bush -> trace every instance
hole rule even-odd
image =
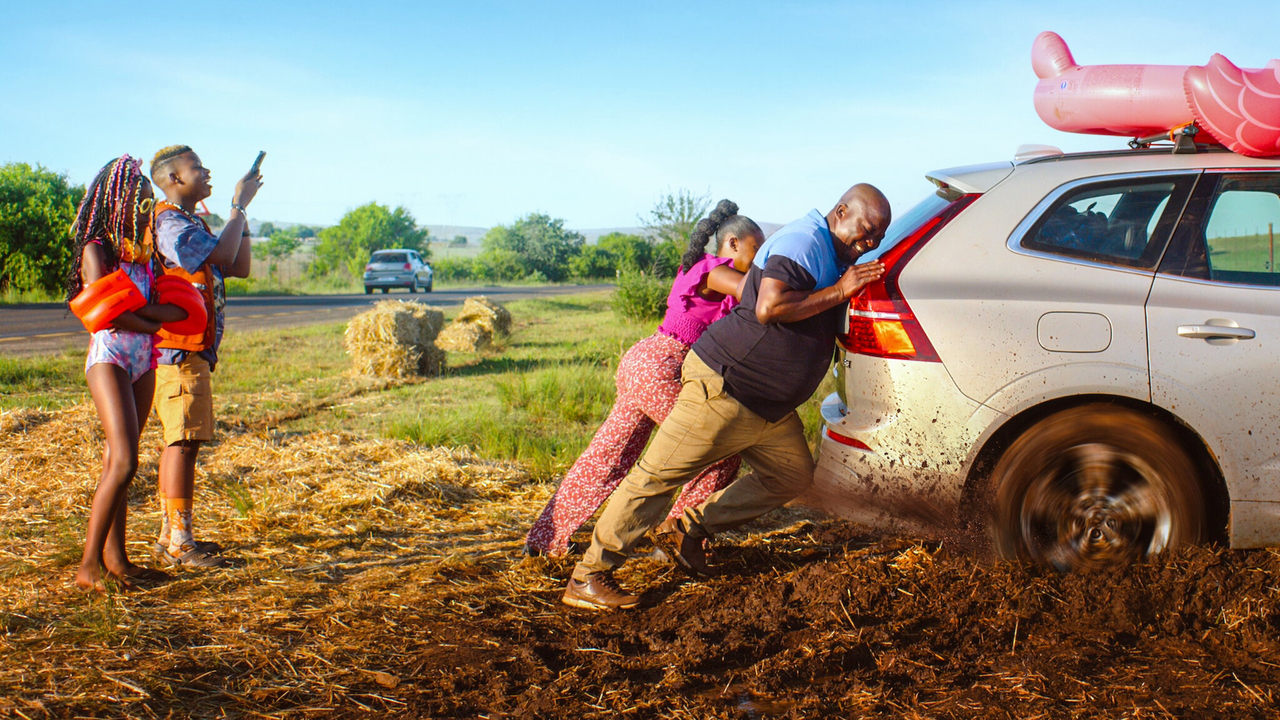
[[[607,250],[598,246],[584,246],[579,253],[569,259],[568,266],[570,275],[579,278],[589,279],[614,277],[619,263],[615,255]]]
[[[671,286],[671,280],[640,272],[630,271],[619,272],[613,303],[615,311],[624,317],[639,321],[653,320],[662,318],[666,310],[666,302]]]
[[[57,295],[62,288],[64,276],[72,260],[73,246],[69,231],[77,206],[84,194],[84,187],[70,185],[66,176],[46,169],[38,165],[34,167],[24,163],[0,164],[0,292],[41,292]]]
[[[475,275],[474,264],[471,258],[441,258],[432,264],[434,278],[443,281],[458,281],[471,280]]]

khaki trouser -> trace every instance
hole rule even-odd
[[[682,389],[673,410],[657,430],[641,459],[611,496],[596,525],[591,546],[573,572],[579,581],[590,573],[620,567],[646,533],[663,519],[677,491],[709,465],[738,453],[756,472],[741,477],[702,504],[684,511],[684,527],[692,537],[707,537],[744,523],[782,505],[804,491],[812,481],[814,463],[798,415],[793,411],[778,422],[768,422],[725,393],[723,378],[690,351],[682,367]]]

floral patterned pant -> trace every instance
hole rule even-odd
[[[617,394],[614,406],[587,448],[570,469],[525,538],[528,547],[550,555],[563,555],[567,550],[569,538],[600,508],[638,460],[654,428],[666,418],[674,405],[681,389],[681,367],[690,347],[663,333],[654,333],[631,347],[622,357],[615,378]],[[710,466],[684,487],[669,514],[671,518],[680,515],[686,508],[698,505],[736,479],[741,461],[737,455]]]

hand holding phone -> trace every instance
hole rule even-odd
[[[233,199],[233,206],[237,205],[245,208],[256,194],[262,183],[260,172],[261,163],[265,155],[265,151],[260,151],[249,171],[237,184]]]
[[[261,164],[265,156],[265,151],[260,151],[250,169],[249,175],[257,175],[260,170]]]

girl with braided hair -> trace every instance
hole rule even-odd
[[[562,556],[570,549],[569,537],[595,513],[636,463],[654,428],[668,416],[681,389],[681,367],[691,346],[711,323],[727,314],[739,300],[743,278],[764,238],[761,229],[751,218],[737,214],[738,205],[722,199],[708,217],[698,221],[669,295],[666,316],[656,332],[633,345],[620,360],[615,378],[617,393],[614,407],[584,452],[574,464],[526,536],[526,554]],[[686,507],[695,506],[736,478],[741,463],[736,455],[711,466],[683,488],[669,515],[678,517]],[[712,237],[716,240],[715,254],[705,252]]]
[[[125,550],[127,489],[137,470],[139,437],[152,403],[156,354],[153,336],[164,322],[184,320],[187,312],[170,304],[148,304],[134,311],[121,313],[105,328],[92,333],[86,363],[86,380],[105,434],[103,465],[91,506],[82,561],[74,579],[78,588],[105,593],[104,572],[124,587],[132,587],[135,581],[159,581],[169,577],[164,573],[132,564]],[[154,197],[150,183],[141,172],[140,161],[125,155],[106,164],[88,187],[70,232],[76,245],[66,282],[67,298],[69,302],[85,288],[117,270],[122,270],[144,298],[151,296],[153,247],[149,226]]]

